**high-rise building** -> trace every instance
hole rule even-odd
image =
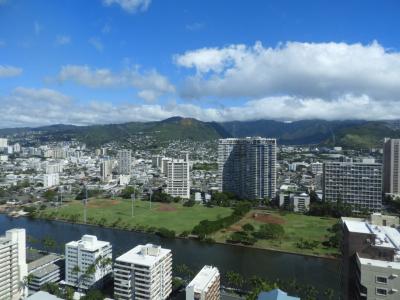
[[[59,179],[59,175],[58,173],[55,173],[51,174],[43,174],[43,187],[47,188],[55,186],[58,186],[60,182]]]
[[[8,144],[8,140],[5,138],[0,138],[0,148],[7,148]]]
[[[130,175],[131,173],[132,158],[131,155],[132,155],[131,150],[119,150],[117,155],[118,159],[118,173],[122,175]]]
[[[361,209],[368,209],[372,211],[380,211],[382,206],[382,164],[376,162],[372,159],[365,159],[361,162],[328,162],[324,163],[323,172],[323,193],[324,201],[335,202],[340,201],[343,203],[352,205],[353,209],[357,211]]]
[[[109,159],[101,161],[100,166],[100,174],[102,181],[107,181],[111,179],[112,177],[112,160],[107,160]]]
[[[220,300],[220,274],[217,268],[210,266],[204,266],[202,269],[195,277],[186,287],[186,300]]]
[[[256,137],[249,138],[236,138],[220,139],[218,147],[218,181],[220,191],[231,192],[242,198],[249,199],[262,199],[266,197],[275,198],[276,182],[276,139]]]
[[[353,218],[342,218],[342,230],[343,230],[341,247],[342,253],[341,281],[342,299],[347,300],[367,300],[386,299],[391,300],[400,299],[400,233],[395,227],[399,227],[399,221],[398,217],[386,216],[379,214],[373,214],[368,220]]]
[[[189,157],[188,153],[185,153],[184,159],[175,159],[168,161],[166,173],[167,177],[167,187],[166,192],[170,195],[174,197],[180,197],[186,199],[190,199],[190,180],[189,161]]]
[[[168,298],[172,290],[172,255],[171,250],[162,248],[156,245],[149,244],[145,245],[139,245],[117,258],[114,265],[114,297],[117,299],[131,300],[135,299],[152,300],[163,300]]]
[[[21,285],[24,281],[28,274],[26,260],[26,234],[25,229],[13,229],[6,231],[5,236],[0,237],[0,291],[0,299],[5,299],[18,300],[27,296],[27,288],[21,289]]]
[[[385,138],[383,148],[383,179],[384,193],[392,195],[400,195],[400,139],[395,139]]]
[[[112,259],[112,246],[109,242],[97,240],[97,236],[87,235],[83,235],[81,240],[68,242],[65,246],[65,255],[66,259],[65,272],[65,280],[67,285],[87,289],[100,283],[106,276],[112,272],[112,265],[107,265],[103,268],[95,263],[102,259]],[[94,273],[88,273],[88,269],[93,267],[94,265]]]

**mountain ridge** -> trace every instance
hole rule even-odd
[[[0,135],[26,134],[32,132],[48,140],[67,140],[73,138],[86,142],[90,146],[97,146],[112,141],[126,140],[134,136],[151,135],[156,141],[163,142],[174,139],[201,141],[214,140],[219,138],[252,136],[273,137],[277,138],[279,144],[289,144],[296,145],[311,144],[333,146],[342,146],[348,148],[365,148],[378,147],[386,136],[400,139],[400,127],[397,121],[374,121],[352,120],[339,121],[313,120],[304,120],[289,122],[270,120],[236,121],[222,122],[205,122],[192,118],[187,118],[175,116],[161,121],[139,122],[131,122],[112,124],[89,125],[83,126],[64,124],[58,124],[35,127],[7,128],[0,129]]]

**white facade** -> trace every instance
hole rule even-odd
[[[117,155],[118,159],[118,173],[122,175],[130,175],[131,173],[132,159],[131,155],[132,156],[131,150],[119,150]]]
[[[220,274],[217,268],[210,266],[204,266],[202,269],[195,277],[186,287],[186,300],[220,300]]]
[[[21,147],[19,143],[17,143],[13,145],[13,152],[16,153],[20,153],[21,151]]]
[[[8,140],[5,138],[0,138],[0,148],[6,148],[8,145]]]
[[[26,260],[26,234],[25,229],[12,229],[5,232],[5,236],[0,237],[0,299],[9,300],[16,300],[27,296],[27,289],[20,289],[21,285],[24,281],[28,274]]]
[[[383,148],[383,169],[384,183],[383,181],[384,189],[384,193],[396,196],[400,194],[400,139],[395,139],[385,138]]]
[[[63,171],[63,164],[61,163],[46,163],[45,166],[45,171],[47,174],[62,173]]]
[[[168,298],[172,290],[172,255],[171,250],[162,248],[156,245],[149,244],[145,245],[139,245],[117,258],[114,265],[114,295],[115,299],[128,300],[163,300]]]
[[[178,159],[170,160],[167,165],[167,173],[166,171],[167,179],[167,187],[166,192],[170,195],[174,197],[180,197],[186,199],[190,199],[190,180],[189,159],[187,152],[184,159]]]
[[[317,162],[313,163],[310,164],[311,168],[311,172],[315,175],[324,173],[323,172],[323,163]]]
[[[100,258],[112,258],[112,247],[110,243],[105,241],[99,241],[96,236],[88,235],[84,235],[80,241],[72,241],[66,244],[65,249],[65,258],[66,262],[65,269],[65,280],[68,285],[85,289],[88,289],[102,280],[109,274],[112,272],[112,266],[109,265],[103,268],[96,264]],[[91,265],[96,265],[94,274],[90,274],[90,276],[83,276]],[[78,267],[79,271],[75,269]]]
[[[57,173],[53,173],[55,174],[43,174],[43,185],[46,189],[47,188],[55,186],[58,186],[59,184],[59,174]]]

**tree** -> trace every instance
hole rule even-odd
[[[126,186],[121,192],[120,196],[124,199],[131,199],[131,195],[134,194],[137,196],[138,194],[137,190],[132,186]]]
[[[43,193],[43,197],[48,201],[50,201],[54,200],[57,195],[57,192],[54,190],[48,190]]]
[[[238,273],[232,271],[228,271],[226,275],[226,278],[229,284],[233,287],[237,289],[241,289],[243,286],[245,282],[244,278]]]
[[[92,289],[88,291],[85,296],[82,297],[81,300],[103,300],[104,298],[104,296],[100,290],[96,289]]]
[[[50,250],[55,250],[57,246],[57,242],[50,236],[46,236],[42,239],[42,243],[44,247],[47,252],[50,252]]]

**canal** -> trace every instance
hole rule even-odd
[[[284,253],[230,245],[204,243],[199,241],[182,239],[164,239],[152,234],[126,231],[122,230],[53,221],[25,218],[13,218],[6,215],[0,214],[0,235],[10,228],[26,228],[28,236],[40,240],[47,236],[51,236],[60,246],[72,240],[79,240],[83,234],[97,235],[98,239],[111,242],[113,246],[113,258],[117,256],[139,244],[151,243],[159,244],[163,247],[172,249],[174,264],[185,264],[194,269],[199,269],[205,264],[217,266],[221,272],[234,271],[248,278],[254,275],[274,280],[278,278],[287,280],[296,279],[299,283],[312,285],[320,291],[330,288],[337,293],[339,289],[340,264],[338,260],[320,258]],[[36,248],[43,249],[42,245],[40,243],[32,245]]]

